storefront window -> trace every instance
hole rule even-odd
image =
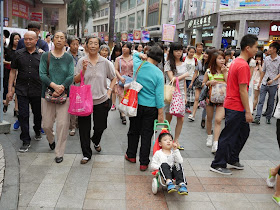
[[[138,11],[137,14],[137,28],[141,28],[144,24],[143,24],[144,10],[140,11]]]
[[[59,9],[57,8],[43,8],[43,23],[44,27],[43,29],[44,31],[48,31],[53,32],[57,30],[59,19]]]
[[[114,28],[115,33],[118,32],[118,21],[116,20],[115,19]]]
[[[121,31],[126,31],[126,17],[122,17],[124,18],[120,18],[120,31],[123,32]]]
[[[136,0],[129,0],[129,9],[134,8],[136,3]]]
[[[12,21],[12,27],[21,28],[27,28],[27,20],[16,16],[13,16]]]
[[[148,16],[148,26],[151,26],[158,25],[159,11],[155,11],[157,12],[150,13]]]
[[[137,0],[137,5],[143,4],[145,0]]]
[[[107,16],[109,11],[109,8],[106,8],[105,11],[105,16]]]
[[[100,14],[101,12],[100,16],[103,17],[105,13],[105,10],[103,10],[105,9],[101,10]]]
[[[129,0],[125,0],[121,2],[120,5],[120,11],[121,13],[127,11],[128,1]]]
[[[131,14],[133,15],[128,16],[128,30],[133,30],[134,28],[135,23],[134,25],[135,22],[135,14]]]

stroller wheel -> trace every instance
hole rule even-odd
[[[157,194],[158,188],[158,182],[156,178],[153,178],[152,183],[152,190],[153,194]]]

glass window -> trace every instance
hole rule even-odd
[[[148,16],[148,26],[151,26],[158,25],[158,23],[159,11],[155,11],[157,12],[150,13]]]
[[[108,24],[105,24],[105,32],[108,32]]]
[[[101,32],[104,32],[104,25],[101,25]]]
[[[46,31],[56,31],[58,29],[59,15],[59,9],[57,8],[49,8],[43,7],[43,26],[44,26],[43,30]]]
[[[116,16],[119,12],[119,8],[120,7],[116,6],[115,10],[115,14]]]
[[[115,33],[118,32],[118,21],[116,20],[115,19],[114,28]]]
[[[120,32],[125,31],[126,31],[126,17],[122,17],[124,18],[120,18]]]
[[[128,30],[133,30],[134,28],[135,23],[134,25],[135,22],[135,14],[131,14],[133,15],[129,15],[128,18]]]
[[[129,0],[129,9],[134,8],[136,3],[136,0]]]
[[[100,11],[100,17],[103,17],[105,13],[105,10],[104,9]]]
[[[109,8],[106,8],[105,11],[105,16],[107,16],[109,11]]]
[[[144,14],[144,10],[140,11],[138,11],[137,14],[137,28],[141,28],[144,24],[143,25]]]
[[[120,5],[120,11],[121,13],[125,11],[127,11],[128,1],[129,0],[125,0],[121,2]]]
[[[144,2],[144,0],[137,0],[137,5],[143,4]]]
[[[100,16],[100,11],[97,11],[96,14],[96,18],[99,18]]]
[[[96,32],[96,26],[93,26],[93,32]]]

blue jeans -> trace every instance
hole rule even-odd
[[[269,94],[268,101],[268,106],[266,116],[267,119],[271,119],[274,106],[275,95],[277,91],[277,85],[272,86],[262,85],[261,84],[260,95],[259,102],[257,108],[257,114],[255,118],[255,119],[260,120],[262,112],[265,99],[267,93]]]
[[[239,161],[239,155],[245,144],[249,136],[250,130],[249,124],[246,122],[245,113],[246,112],[242,112],[228,109],[225,108],[225,127],[222,131],[219,138],[218,145],[218,149],[214,160],[210,166],[214,168],[219,167],[226,168],[227,163],[232,164]]]

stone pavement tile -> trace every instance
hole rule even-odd
[[[272,167],[274,167],[274,164],[269,160],[245,160],[246,163],[250,166],[266,166],[267,168]]]
[[[38,154],[39,153],[30,153],[32,152],[22,153],[18,152],[17,155],[19,159],[20,164],[24,163],[25,164],[30,164],[37,158]]]
[[[76,157],[76,154],[64,154],[63,158],[63,162],[59,163],[59,166],[72,166],[74,161]],[[52,164],[53,165],[58,165],[54,160]],[[53,156],[53,160],[55,157],[56,156]]]
[[[194,176],[186,176],[187,183],[190,184],[201,184],[200,179],[199,181],[198,177]]]
[[[128,183],[152,183],[153,175],[126,175],[125,178],[125,182]]]
[[[250,194],[271,194],[271,196],[274,192],[274,189],[273,188],[269,188],[266,186],[238,186],[241,191],[245,194],[245,193]]]
[[[65,183],[67,177],[69,173],[71,167],[70,166],[52,165],[49,169],[49,170],[42,182],[44,184],[61,184]]]
[[[37,209],[44,210],[55,210],[55,208],[51,208],[39,207],[41,208],[37,207],[27,207],[26,210],[39,210]]]
[[[108,162],[106,163],[113,162],[124,162],[125,158],[124,160],[124,156],[116,155],[95,155],[94,158],[96,162]]]
[[[63,186],[63,184],[40,184],[40,185],[38,189],[32,199],[28,206],[33,207],[49,207],[54,208],[56,205],[58,199],[62,190]]]
[[[200,178],[201,177],[221,177],[219,178],[224,177],[228,177],[228,175],[223,175],[215,173],[209,170],[207,171],[196,171],[194,172],[196,176]],[[210,166],[209,167],[210,169]]]
[[[240,170],[232,169],[232,175],[229,177],[234,178],[261,178],[255,171],[250,168],[245,168],[244,170]]]
[[[123,175],[111,174],[107,175],[109,174],[95,174],[90,177],[90,182],[100,182],[117,183],[125,183],[125,176]]]
[[[213,202],[214,207],[215,205],[215,209],[220,210],[234,210],[238,209],[247,210],[254,210],[254,206],[249,202],[243,201],[236,202],[236,201],[231,202],[231,201],[224,202],[220,201],[219,202],[215,201],[216,202]]]
[[[210,202],[210,199],[207,193],[205,192],[197,192],[189,191],[189,194],[186,196],[178,195],[178,193],[170,193],[170,194],[165,191],[164,193],[166,200],[166,201],[170,201],[187,202],[195,201],[202,202]]]
[[[266,171],[262,172],[256,172],[259,177],[263,179],[266,179],[268,175],[268,172]]]
[[[231,178],[233,183],[234,183],[234,185],[242,186],[243,185],[255,185],[259,186],[261,185],[265,186],[267,185],[265,180],[261,178]]]
[[[81,187],[74,185],[65,185],[62,190],[59,198],[56,205],[56,209],[62,208],[67,209],[82,209],[85,196],[87,189],[87,187]]]
[[[30,165],[26,171],[20,178],[20,183],[41,183],[44,178],[46,175],[48,171],[50,166],[42,165],[44,166],[34,165]]]
[[[199,202],[195,201],[187,202],[169,201],[167,202],[168,208],[170,210],[178,210],[182,209],[187,210],[215,210],[215,208],[211,202]]]
[[[271,202],[269,201],[273,202],[272,198],[272,194],[244,194],[248,200],[252,203],[259,202]]]
[[[85,187],[87,186],[91,175],[91,170],[93,169],[86,167],[71,167],[70,171],[66,180],[65,185],[68,186],[75,185],[73,186]]]
[[[210,167],[212,160],[213,162],[214,157],[212,158],[187,158],[187,159],[191,166],[192,165],[199,165],[204,164],[209,166]]]
[[[98,199],[105,200],[118,200],[125,199],[126,194],[125,190],[126,188],[125,183],[119,183],[99,182],[89,182],[88,187],[86,194],[85,199],[95,199],[100,200]]]
[[[234,183],[232,178],[220,177],[200,177],[198,178],[201,183],[201,184],[206,185],[235,185],[235,183]]]
[[[18,206],[17,210],[26,210],[27,207],[24,207]]]
[[[210,149],[208,154],[208,152],[206,152],[202,151],[204,150],[188,150],[183,152],[188,156],[186,157],[199,158],[209,158],[213,156],[210,152]]]
[[[40,184],[38,183],[34,183],[30,182],[32,183],[20,183],[19,201],[19,203],[18,205],[22,207],[27,207],[29,203],[33,197],[38,188]]]
[[[129,210],[162,210],[168,210],[167,203],[164,201],[144,201],[144,202],[141,200],[127,200],[126,203],[126,209]]]
[[[55,156],[53,155],[55,154],[49,153],[39,153],[37,157],[32,163],[31,165],[47,165],[49,166],[53,164]]]
[[[271,199],[271,202],[258,202],[252,203],[253,207],[255,208],[253,209],[259,210],[263,210],[267,209],[272,210],[279,210],[279,206],[274,202]]]
[[[94,167],[93,165],[92,174],[90,175],[94,176],[95,175],[108,174],[112,175],[113,174],[120,175],[124,175],[124,169],[122,168],[112,168],[114,169],[110,168],[94,168]]]
[[[253,170],[258,173],[258,172],[263,173],[263,172],[267,173],[270,167],[264,166],[251,166],[252,170]]]
[[[103,201],[105,200],[99,200],[85,199],[83,207],[83,209],[92,209],[90,210],[96,209],[100,209],[109,210],[107,209],[121,210],[126,209],[126,204],[125,200],[106,200],[106,202]]]
[[[219,193],[213,192],[209,192],[207,193],[209,197],[212,202],[226,202],[224,201],[232,202],[239,202],[243,201],[248,202],[250,201],[245,197],[243,193]]]
[[[18,166],[20,166],[20,176],[22,176],[26,171],[31,164],[32,163],[26,164],[27,163],[22,163]]]
[[[193,177],[196,176],[195,171],[191,169],[187,170],[184,168],[184,175],[189,177]]]
[[[210,165],[208,164],[192,164],[190,165],[194,171],[209,171],[209,169]]]
[[[212,192],[229,193],[241,193],[241,189],[240,191],[239,187],[235,186],[227,185],[203,185],[204,188],[206,192]]]
[[[57,208],[56,206],[55,210],[84,210],[81,208]]]
[[[189,185],[189,182],[187,187],[189,192],[205,192],[205,190],[202,184],[194,184],[190,183]]]
[[[274,167],[279,165],[280,164],[280,160],[271,160],[271,161],[274,165]]]
[[[125,166],[124,171],[126,175],[151,175],[152,171],[151,167],[150,169],[149,167],[147,171],[140,171],[140,165],[138,161],[135,165],[135,163],[131,163],[127,161],[125,161]]]

